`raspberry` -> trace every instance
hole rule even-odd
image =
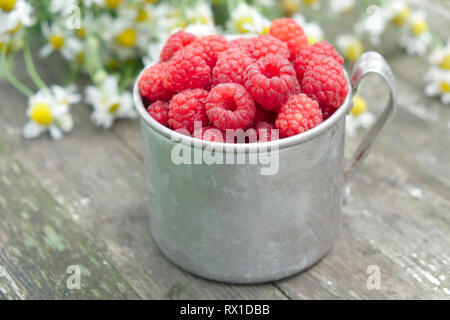
[[[169,117],[169,103],[161,101],[157,101],[153,103],[147,108],[147,112],[157,121],[165,126],[167,126]]]
[[[286,43],[288,47],[290,54],[290,59],[293,60],[297,54],[308,46],[308,40],[305,34],[303,29],[291,18],[281,18],[273,20],[273,21],[270,27],[269,34],[274,37]]]
[[[173,94],[170,90],[164,88],[163,83],[163,79],[161,75],[167,67],[167,63],[156,63],[156,64],[146,69],[142,75],[140,79],[138,84],[140,91],[141,95],[151,102],[158,100],[170,100]]]
[[[202,138],[203,140],[215,142],[225,142],[224,136],[222,131],[221,131],[215,127],[211,126],[208,126],[204,128]]]
[[[197,39],[195,35],[188,33],[182,30],[180,30],[171,35],[168,39],[161,52],[160,57],[160,61],[166,61],[170,60],[177,51],[191,43]]]
[[[275,130],[275,126],[274,123],[264,122],[265,121],[260,121],[256,126],[259,142],[265,142],[275,140],[279,137],[271,130]]]
[[[261,122],[271,123],[275,123],[274,122],[276,118],[276,113],[274,112],[269,111],[262,108],[258,105],[256,105],[256,109],[255,114],[252,120],[249,125],[249,127],[254,128]]]
[[[320,105],[320,108],[322,112],[323,117],[323,121],[327,120],[327,119],[333,115],[336,110],[334,107],[326,105]]]
[[[270,54],[251,65],[246,69],[245,76],[245,86],[257,103],[258,103],[265,109],[271,111],[277,111],[283,103],[285,103],[290,96],[300,92],[300,87],[296,77],[295,70],[289,61],[281,56]]]
[[[289,60],[290,54],[289,49],[285,43],[269,35],[261,35],[253,38],[249,38],[246,47],[247,50],[250,55],[257,60],[266,56],[269,54],[275,54],[280,55]]]
[[[302,81],[302,91],[310,97],[318,101],[321,106],[330,106],[336,109],[342,104],[346,97],[348,92],[348,86],[342,65],[337,62],[333,58],[324,56],[314,56],[307,68]]]
[[[287,137],[302,133],[316,126],[322,122],[322,114],[320,109],[318,103],[304,94],[299,94],[289,98],[289,99],[281,108],[276,120],[275,124],[279,131],[280,137]]]
[[[248,54],[249,50],[249,45],[251,41],[251,38],[238,38],[231,41],[230,42],[230,46],[232,47],[236,47],[247,52]]]
[[[208,91],[201,89],[190,89],[181,92],[174,96],[171,101],[169,107],[169,117],[168,124],[174,129],[187,129],[191,134],[194,130],[194,121],[202,121],[202,126],[206,126],[209,122],[206,115],[205,106],[206,99],[208,96]]]
[[[313,57],[318,55],[322,55],[334,58],[339,64],[344,64],[344,59],[337,53],[332,45],[325,41],[321,41],[314,44],[303,50],[297,55],[294,66],[297,76],[298,80],[301,81],[308,65],[312,61]]]
[[[211,69],[200,55],[199,50],[189,46],[187,46],[176,53],[170,61],[165,69],[165,73],[163,74],[164,82],[164,87],[173,91],[177,92],[188,89],[203,88],[209,85]]]
[[[246,128],[252,119],[255,113],[255,104],[250,94],[242,85],[231,83],[221,84],[214,87],[209,94],[206,103],[206,113],[211,122],[220,130],[233,129],[242,129]]]
[[[246,52],[240,49],[236,48],[231,48],[221,53],[220,53],[216,64],[212,71],[212,84],[215,85],[219,83],[232,83],[243,84],[243,76],[244,72],[249,65],[254,62],[254,59],[249,56]]]
[[[205,36],[199,38],[193,42],[189,45],[198,49],[200,54],[212,69],[216,63],[219,54],[224,51],[230,47],[230,44],[223,35],[209,35]]]

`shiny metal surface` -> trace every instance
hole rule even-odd
[[[253,283],[277,280],[297,273],[316,263],[332,248],[339,231],[341,219],[342,194],[347,178],[352,174],[390,118],[395,107],[395,88],[391,85],[391,103],[362,143],[350,168],[344,176],[344,162],[345,116],[351,107],[351,89],[344,103],[331,118],[310,131],[290,138],[264,143],[242,144],[226,144],[203,141],[176,133],[158,123],[148,115],[142,103],[136,81],[134,96],[137,109],[141,117],[146,172],[148,181],[150,223],[152,236],[165,256],[181,268],[205,278],[234,283]],[[176,164],[172,161],[174,148],[180,147],[180,142],[188,147],[191,156],[217,146],[223,149],[223,153],[218,153],[224,160],[228,155],[235,159],[241,154],[247,159],[253,155],[264,154],[263,150],[272,150],[273,159],[278,159],[278,173],[271,175],[261,175],[264,163],[250,164]],[[351,81],[356,87],[363,76],[369,72],[379,73],[392,85],[393,80],[392,73],[382,57],[375,53],[365,53],[357,63]]]

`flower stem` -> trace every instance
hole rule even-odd
[[[33,95],[33,91],[20,82],[20,81],[11,74],[8,69],[6,63],[6,54],[8,47],[8,42],[7,44],[6,42],[1,51],[0,60],[0,66],[7,80],[19,91],[23,94],[28,97],[30,97]]]
[[[25,37],[24,52],[24,58],[27,71],[30,77],[38,88],[41,89],[47,87],[43,80],[41,78],[38,74],[35,68],[31,54],[30,47],[28,39],[28,36]]]

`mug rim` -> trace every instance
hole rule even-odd
[[[214,150],[223,150],[226,152],[234,152],[241,153],[254,152],[260,150],[284,149],[313,139],[322,134],[335,125],[348,113],[352,105],[351,100],[352,94],[352,86],[347,71],[344,69],[345,76],[347,81],[348,89],[348,94],[343,102],[329,118],[310,130],[293,136],[272,141],[265,142],[239,143],[214,142],[200,139],[177,132],[163,125],[150,116],[145,107],[141,96],[138,84],[141,77],[145,70],[154,64],[144,67],[135,81],[133,89],[133,95],[134,103],[140,117],[145,123],[146,126],[172,141],[182,143],[186,145],[198,148]]]

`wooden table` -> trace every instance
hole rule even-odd
[[[30,142],[21,137],[21,128],[25,121],[26,99],[2,79],[0,86],[0,299],[73,299],[137,299],[319,299],[450,298],[450,108],[441,104],[439,100],[426,98],[423,93],[423,75],[427,68],[424,59],[407,56],[395,46],[380,49],[391,64],[398,81],[399,109],[392,124],[351,182],[352,193],[343,211],[343,224],[340,238],[331,253],[317,265],[301,274],[281,281],[259,285],[230,285],[203,280],[180,270],[161,255],[151,238],[148,226],[146,190],[139,123],[135,121],[120,121],[109,131],[95,128],[89,121],[90,107],[83,105],[74,106],[75,130],[60,141],[53,141],[46,135]],[[38,68],[48,84],[61,83],[65,69],[57,56],[43,61]],[[375,111],[380,106],[386,89],[379,79],[370,77],[361,91]],[[66,283],[69,276],[66,269],[72,265],[81,266],[81,289],[68,289]],[[381,277],[380,289],[367,289],[368,266],[379,266]],[[349,157],[361,138],[347,139],[346,152]],[[18,64],[14,72],[22,79],[27,80],[23,68]]]

